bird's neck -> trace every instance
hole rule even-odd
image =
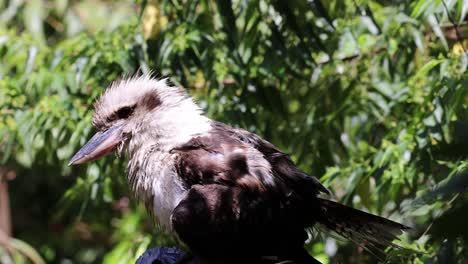
[[[183,186],[177,179],[172,168],[173,164],[171,158],[170,150],[187,142],[194,136],[198,134],[203,134],[211,129],[211,120],[201,114],[201,111],[192,105],[187,105],[183,107],[166,109],[155,115],[146,119],[141,125],[138,132],[133,135],[129,141],[127,147],[127,151],[129,155],[129,162],[127,168],[127,175],[130,186],[136,196],[144,200],[151,213],[153,208],[159,219],[164,226],[170,226],[170,214],[182,197],[185,190]],[[168,194],[166,190],[171,190]]]

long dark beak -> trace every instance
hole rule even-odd
[[[111,127],[104,131],[97,132],[72,158],[68,164],[69,165],[80,164],[94,160],[95,160],[113,151],[118,145],[122,139],[122,125],[116,125]]]

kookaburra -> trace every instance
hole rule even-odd
[[[93,124],[98,132],[74,155],[69,164],[79,164],[94,160],[110,152],[126,153],[128,157],[127,176],[131,189],[137,197],[143,200],[149,212],[157,218],[158,222],[172,232],[190,248],[193,253],[209,263],[272,263],[266,261],[275,261],[283,263],[318,263],[304,250],[304,243],[307,238],[307,230],[315,225],[320,225],[349,239],[368,250],[382,252],[387,246],[395,246],[392,242],[407,227],[390,220],[354,209],[319,197],[329,192],[317,179],[298,169],[289,157],[271,143],[253,133],[209,119],[183,89],[169,85],[166,80],[158,80],[144,75],[115,82],[108,88],[95,105]]]

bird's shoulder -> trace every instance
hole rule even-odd
[[[252,132],[230,126],[214,120],[211,125],[212,129],[205,133],[193,137],[187,142],[173,149],[172,152],[178,154],[176,165],[178,173],[188,185],[210,183],[220,183],[232,185],[239,185],[259,191],[278,188],[282,189],[296,186],[308,186],[308,192],[328,192],[316,178],[309,176],[297,168],[288,155],[279,150],[276,146]]]

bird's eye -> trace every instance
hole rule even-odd
[[[135,108],[135,106],[125,106],[127,107],[123,107],[118,110],[117,109],[116,115],[117,119],[125,119],[129,117],[133,112]]]
[[[119,119],[125,119],[132,115],[136,105],[132,105],[134,106],[125,106],[121,108],[113,113],[111,115],[107,116],[106,121],[109,123]]]
[[[132,115],[136,106],[137,105],[132,105],[134,106],[128,106],[122,107],[116,111],[111,114],[112,115],[107,116],[106,120],[108,123],[121,119],[125,119]]]

